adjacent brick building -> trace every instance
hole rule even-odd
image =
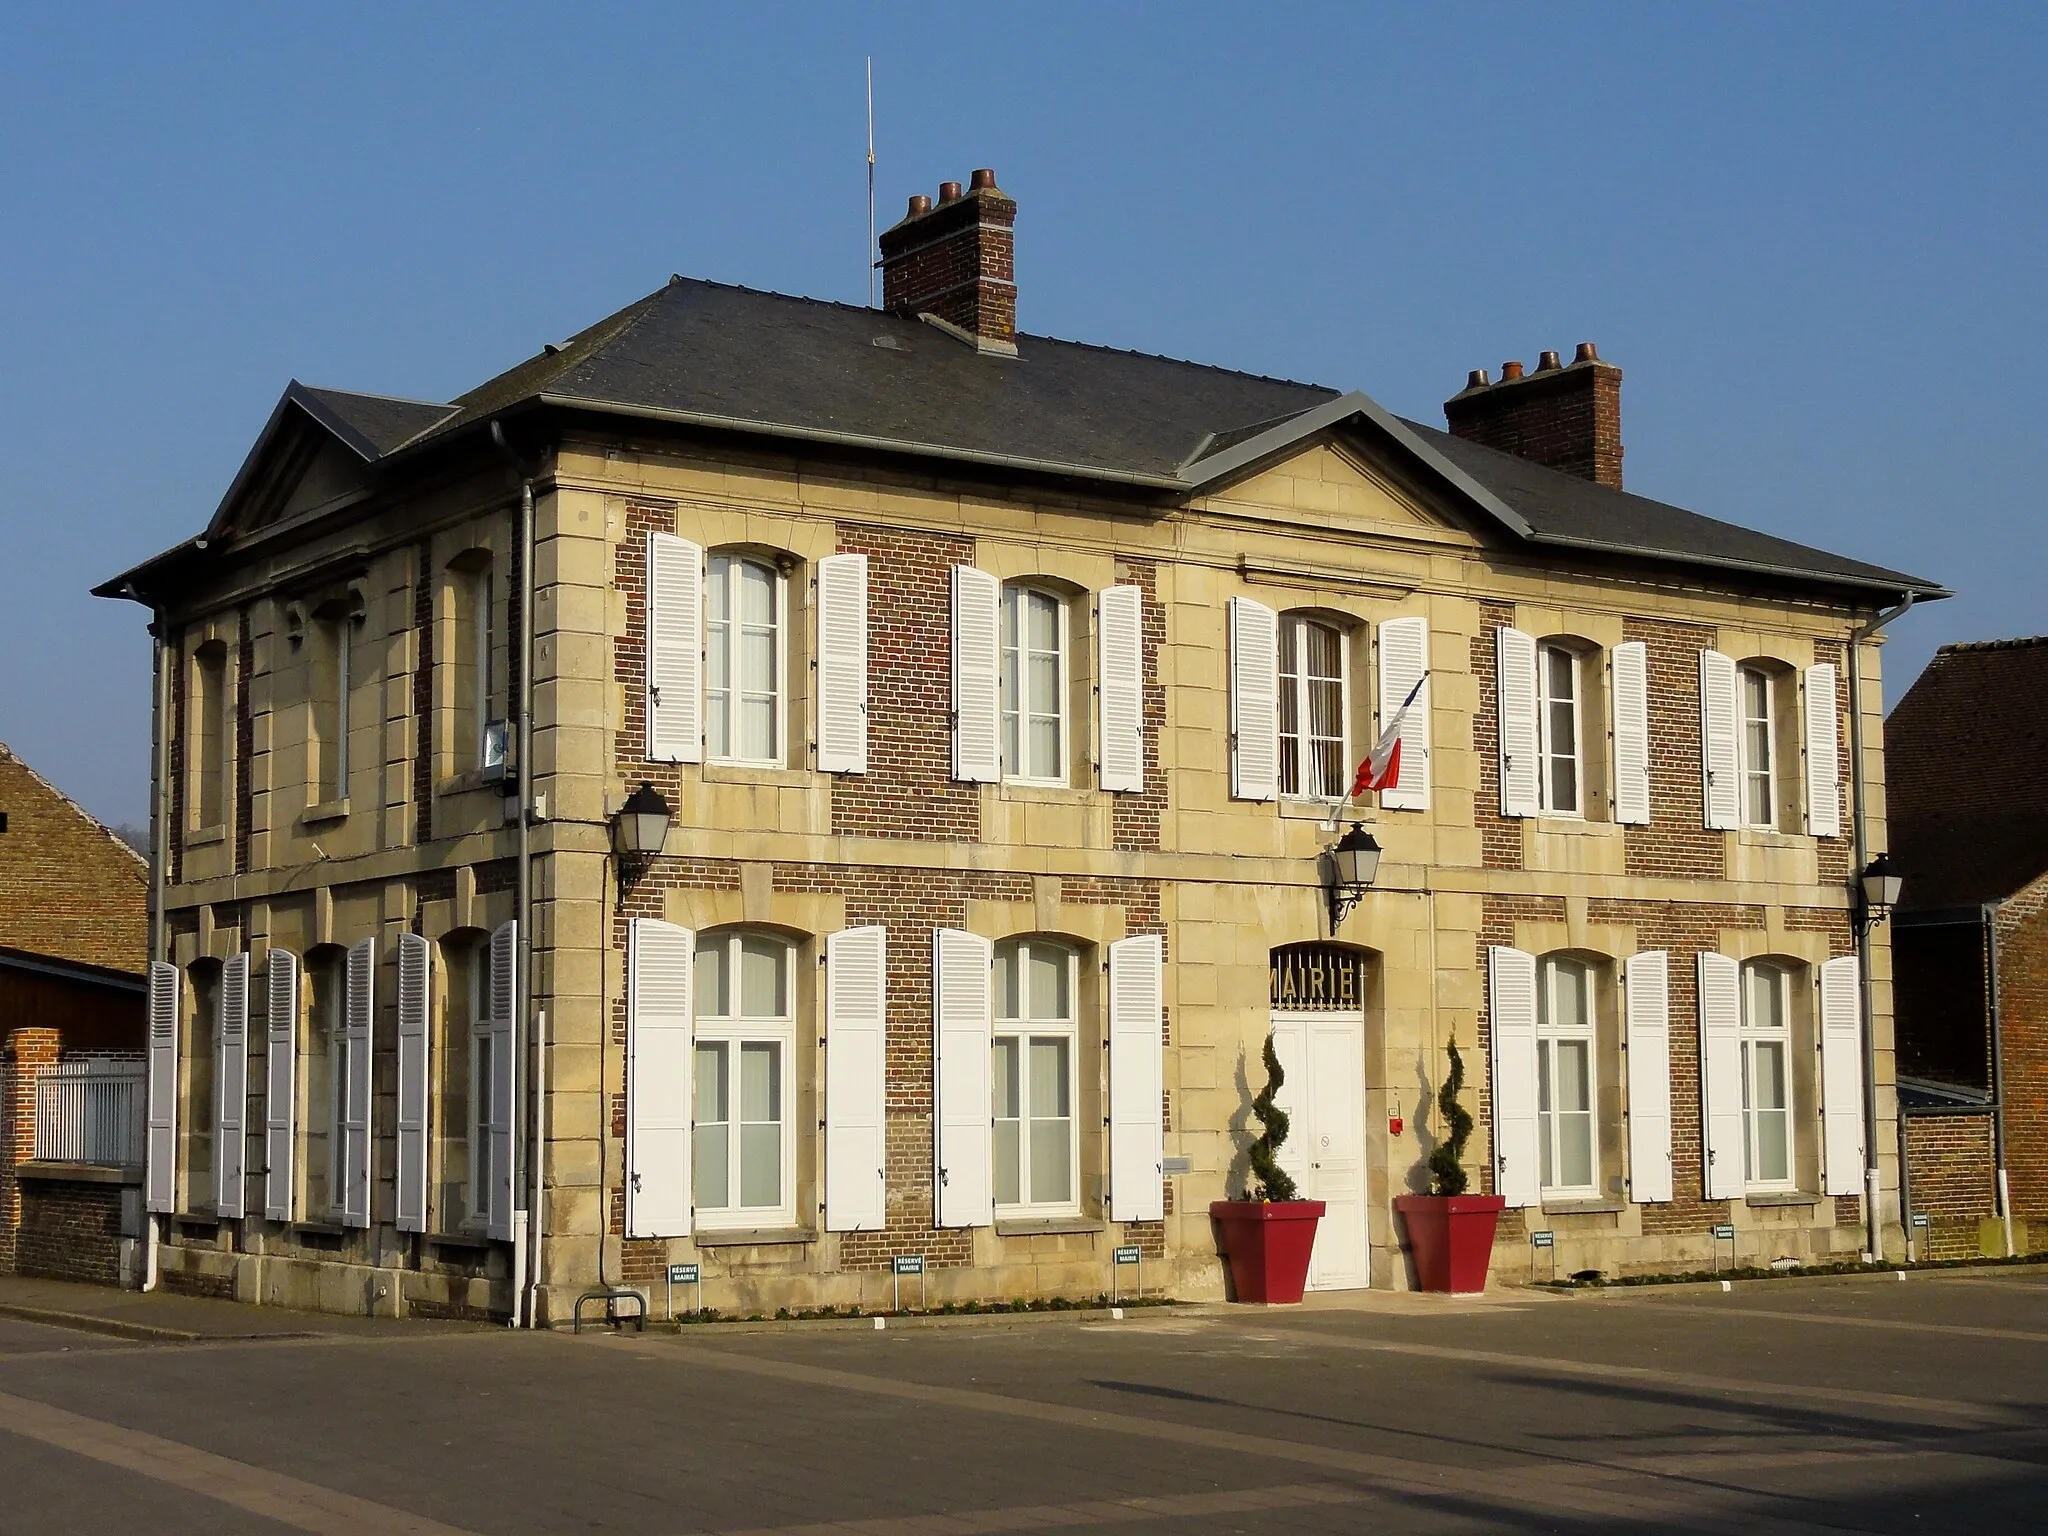
[[[1887,951],[1872,949],[1877,1123],[1866,1132],[1848,881],[1854,772],[1845,721],[1861,709],[1878,773],[1875,644],[1850,695],[1850,638],[1881,608],[1935,586],[1622,492],[1618,370],[1594,355],[1457,395],[1450,434],[1394,417],[1363,395],[1038,337],[1017,329],[1012,200],[983,172],[913,205],[885,238],[881,312],[680,279],[447,405],[291,386],[204,534],[102,587],[155,609],[162,645],[165,949],[154,972],[167,1085],[151,1169],[165,1283],[259,1299],[559,1319],[586,1287],[655,1284],[673,1261],[702,1266],[704,1303],[729,1310],[887,1302],[893,1258],[923,1255],[931,1300],[1104,1292],[1116,1247],[1143,1249],[1147,1282],[1192,1297],[1223,1291],[1209,1202],[1243,1188],[1247,1117],[1269,1028],[1292,1065],[1298,1176],[1328,1202],[1317,1285],[1411,1284],[1391,1201],[1422,1183],[1448,1041],[1474,1062],[1477,1179],[1510,1198],[1499,1269],[1521,1275],[1524,1231],[1554,1230],[1563,1269],[1640,1270],[1707,1263],[1724,1222],[1746,1258],[1824,1257],[1863,1247],[1865,1149],[1882,1163],[1886,1228],[1898,1242]],[[1332,934],[1322,858],[1355,763],[1412,691],[1401,779],[1364,816],[1387,849],[1376,885]],[[630,841],[657,795],[674,822],[652,852]]]
[[[0,1266],[27,1274],[115,1282],[121,1278],[124,1232],[131,1261],[141,1228],[139,1120],[141,1064],[144,1041],[143,972],[147,955],[147,865],[138,854],[0,743]],[[53,1094],[38,1156],[37,1086],[48,1074]]]
[[[1914,1209],[1929,1213],[1937,1251],[2004,1251],[2007,1235],[1995,1177],[2001,1167],[2009,1180],[2013,1246],[2024,1249],[2031,1233],[2048,1230],[2048,813],[2040,789],[2048,769],[2048,637],[1943,646],[1887,719],[1888,795],[1895,859],[1906,879],[1893,921],[1899,1063]]]

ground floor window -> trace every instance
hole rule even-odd
[[[698,1224],[709,1227],[785,1224],[794,1220],[794,1119],[791,1113],[795,1048],[792,945],[777,936],[745,932],[708,933],[699,941],[694,974],[696,991],[692,1181]]]
[[[1791,1111],[1789,974],[1783,966],[1764,961],[1751,961],[1742,968],[1742,1052],[1745,1134],[1745,1176],[1749,1188],[1786,1190],[1792,1186],[1792,1115]]]
[[[1538,1089],[1540,1182],[1545,1196],[1589,1197],[1596,1193],[1597,1139],[1595,1121],[1595,1020],[1590,968],[1582,961],[1548,955],[1540,961],[1538,1002]]]
[[[993,1044],[993,1128],[994,1200],[997,1207],[1017,1212],[1070,1213],[1077,1210],[1078,1119],[1075,1113],[1077,1056],[1076,957],[1071,947],[1035,938],[997,946],[995,954],[996,1023]]]
[[[439,1231],[454,1233],[482,1219],[482,1194],[489,1186],[489,1138],[481,1133],[481,1119],[488,1113],[491,1055],[486,1023],[488,956],[488,938],[474,933],[448,937],[442,945],[444,987],[442,1025],[436,1045],[434,1132],[437,1158],[435,1222]]]
[[[344,953],[337,949],[315,950],[306,963],[306,982],[311,999],[303,1042],[301,1137],[302,1196],[299,1208],[307,1220],[326,1221],[333,1215],[342,1181],[340,1175],[341,1137],[335,1132],[339,1121],[339,1094],[345,1078],[338,1058],[342,1046],[343,998],[346,965]]]
[[[211,1211],[215,1204],[215,1140],[219,1119],[216,1074],[221,998],[221,967],[217,961],[199,961],[190,969],[190,1025],[185,1032],[183,1068],[186,1112],[182,1121],[182,1169],[181,1208],[187,1211]]]

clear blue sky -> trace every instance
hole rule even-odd
[[[1885,660],[1893,699],[1940,642],[2042,632],[2041,374],[2047,366],[2048,7],[2034,6],[909,7],[627,6],[11,6],[0,21],[0,737],[105,818],[146,814],[148,649],[141,609],[88,598],[87,587],[202,527],[288,380],[442,400],[660,284],[672,271],[846,301],[866,297],[861,60],[875,56],[880,213],[986,164],[1019,201],[1020,320],[1026,329],[1360,389],[1431,422],[1470,369],[1592,339],[1622,368],[1629,488],[1944,582],[1962,595],[1903,620]]]

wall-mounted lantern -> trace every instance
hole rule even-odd
[[[649,783],[644,781],[627,798],[611,821],[611,841],[618,863],[620,903],[622,907],[627,891],[662,850],[674,817],[667,800]]]
[[[1904,880],[1892,864],[1887,853],[1879,853],[1857,877],[1858,925],[1865,929],[1886,918],[1899,899]]]
[[[1382,852],[1380,845],[1361,823],[1355,822],[1339,841],[1327,850],[1328,874],[1326,889],[1333,935],[1344,919],[1365,896],[1376,878]]]

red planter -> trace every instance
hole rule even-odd
[[[1317,1224],[1327,1207],[1322,1201],[1257,1202],[1253,1201],[1216,1201],[1209,1208],[1218,1227],[1236,1301],[1251,1303],[1299,1303],[1303,1296]]]
[[[1432,1292],[1475,1293],[1484,1291],[1497,1222],[1505,1197],[1484,1195],[1440,1196],[1409,1194],[1397,1197],[1394,1204],[1404,1219],[1419,1289]]]

